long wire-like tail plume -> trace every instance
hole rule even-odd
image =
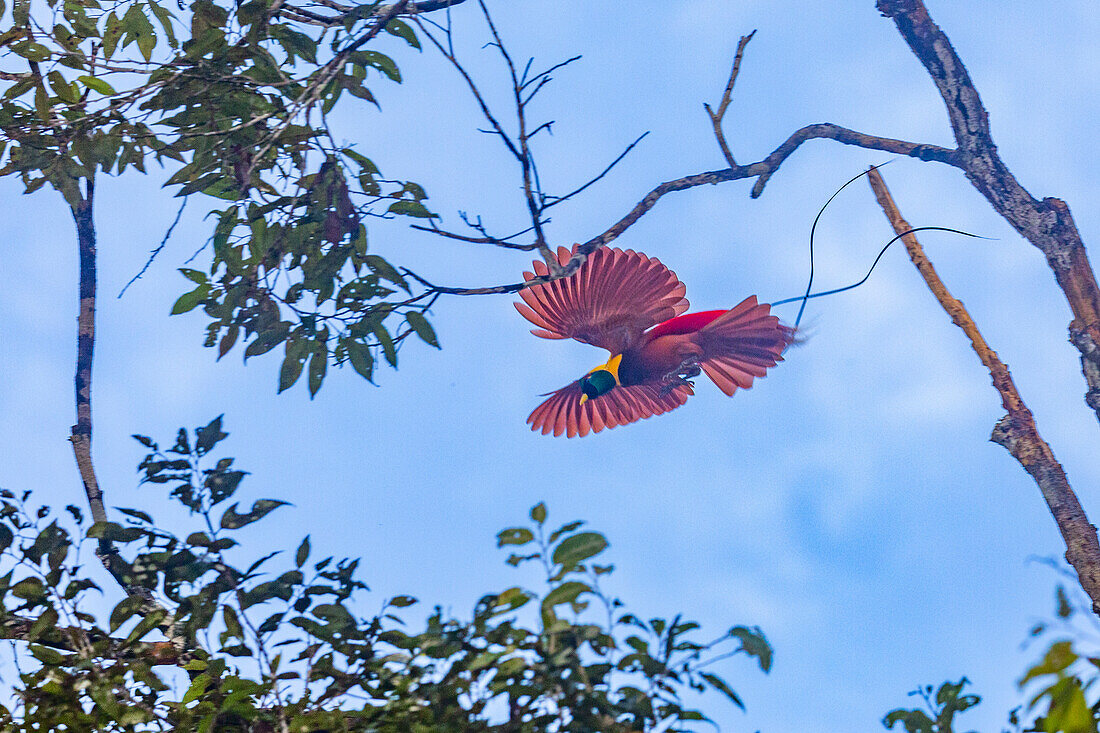
[[[844,287],[811,294],[814,276],[814,241],[817,225],[827,207],[846,187],[860,178],[892,162],[892,160],[870,167],[848,180],[833,193],[817,213],[811,227],[809,242],[810,270],[806,289],[804,295],[773,302],[772,307],[802,300],[793,328],[797,329],[803,316],[808,299],[840,293],[859,286],[866,282],[883,255],[892,244],[906,235],[921,231],[943,231],[981,239],[991,239],[982,236],[951,228],[934,226],[917,227],[897,235],[883,246],[867,273],[862,279],[855,283]]]
[[[860,173],[850,179],[835,191],[820,209],[812,223],[809,241],[809,248],[810,266],[808,282],[803,301],[795,321],[795,328],[797,328],[804,313],[806,302],[809,299],[814,277],[814,239],[817,225],[824,212],[831,202],[849,185],[872,171],[889,164],[892,160],[871,167],[867,170]],[[798,298],[794,298],[784,302],[790,302]]]
[[[857,282],[840,288],[814,293],[807,293],[803,295],[777,301],[771,303],[772,307],[802,300],[803,306],[795,323],[795,327],[797,328],[806,300],[819,297],[835,294],[856,288],[866,282],[882,257],[891,245],[908,234],[924,231],[942,231],[980,239],[994,239],[951,228],[935,226],[924,226],[910,229],[897,235],[884,245],[876,257],[873,263],[865,276]]]

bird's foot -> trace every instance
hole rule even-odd
[[[668,395],[679,386],[686,386],[690,388],[694,388],[694,382],[679,375],[674,375],[669,376],[664,379],[664,383],[659,392],[659,396],[664,397]]]

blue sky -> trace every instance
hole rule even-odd
[[[442,352],[415,343],[402,350],[400,371],[382,371],[374,388],[349,371],[333,371],[313,402],[302,385],[276,397],[277,359],[222,360],[201,346],[203,317],[166,315],[187,283],[174,271],[207,237],[202,200],[193,201],[162,257],[120,301],[113,297],[160,240],[177,206],[155,176],[103,180],[97,193],[102,297],[96,360],[96,460],[111,505],[164,507],[154,488],[137,488],[135,431],[160,437],[226,412],[230,452],[252,474],[245,491],[292,501],[256,540],[292,546],[308,530],[316,552],[364,556],[367,579],[379,594],[410,593],[465,614],[482,591],[537,581],[504,566],[492,538],[543,499],[556,520],[583,518],[608,535],[617,572],[608,588],[644,616],[684,612],[717,631],[736,623],[760,624],[776,648],[776,665],[768,678],[741,662],[724,670],[749,707],[745,715],[716,698],[708,709],[728,730],[871,729],[917,685],[967,675],[987,701],[964,719],[975,729],[998,730],[1008,709],[1022,702],[1014,682],[1039,650],[1021,648],[1031,623],[1051,613],[1055,573],[1026,559],[1063,553],[1061,541],[1033,482],[988,435],[1002,411],[986,374],[899,249],[887,256],[867,286],[808,307],[809,340],[753,389],[728,400],[712,384],[672,414],[572,442],[530,434],[523,422],[540,395],[603,361],[604,353],[581,344],[534,339],[506,296],[442,300],[434,311]],[[585,181],[646,129],[652,133],[613,173],[554,216],[549,236],[562,245],[594,237],[661,181],[724,166],[701,103],[718,101],[739,36],[755,28],[725,127],[738,161],[759,160],[803,124],[830,121],[869,133],[951,145],[943,106],[922,68],[872,2],[512,2],[490,3],[513,55],[546,65],[583,53],[543,94],[535,113],[557,122],[536,150],[546,188],[563,192]],[[1066,343],[1067,308],[1039,252],[1015,235],[954,168],[900,159],[883,171],[903,213],[913,224],[955,227],[998,239],[989,242],[928,233],[922,240],[947,285],[964,301],[1013,376],[1087,509],[1099,513],[1096,418],[1085,408],[1076,352]],[[952,39],[984,98],[1003,159],[1032,194],[1066,199],[1086,243],[1100,241],[1096,150],[1082,141],[1100,117],[1098,19],[1090,2],[1052,3],[930,2],[930,12]],[[0,485],[64,504],[82,499],[66,436],[72,417],[76,261],[71,220],[59,197],[46,192],[25,199],[9,179],[0,183],[7,245],[0,274]],[[730,307],[752,293],[766,301],[795,296],[805,287],[807,234],[816,210],[841,182],[884,155],[815,140],[799,149],[755,201],[742,181],[670,195],[615,243],[660,258],[685,281],[694,310]],[[421,181],[449,227],[460,209],[481,214],[501,232],[524,226],[517,172],[498,143],[477,131],[478,111],[442,59],[401,49],[391,46],[407,82],[373,88],[383,107],[343,107],[336,128],[388,174]],[[530,257],[429,238],[396,222],[377,222],[370,231],[373,250],[442,284],[477,285],[513,282]],[[862,181],[840,196],[818,226],[818,284],[825,289],[858,280],[891,230]],[[462,54],[493,100],[505,105],[507,89],[474,8],[454,10]]]

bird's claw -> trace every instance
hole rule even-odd
[[[666,379],[666,384],[662,386],[658,396],[664,397],[668,395],[679,386],[685,386],[694,389],[694,382],[680,375],[673,375]],[[697,376],[697,374],[692,374],[688,376]]]
[[[694,388],[694,384],[691,379],[700,375],[702,371],[697,361],[693,359],[685,359],[677,369],[666,376],[663,381],[665,382],[659,393],[660,397],[665,397],[675,389],[680,386],[686,386],[690,388]]]

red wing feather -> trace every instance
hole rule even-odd
[[[523,302],[514,304],[519,313],[537,327],[531,332],[543,338],[558,339],[571,338],[606,349],[615,354],[622,353],[640,338],[646,329],[683,313],[689,306],[684,296],[686,289],[673,272],[657,260],[635,251],[606,248],[597,249],[572,276],[522,290],[519,294]],[[544,276],[550,271],[543,261],[534,261],[534,272],[525,272],[523,277]],[[557,250],[558,263],[565,266],[579,245],[575,245],[572,251],[563,247]]]
[[[754,378],[765,376],[767,370],[783,360],[782,353],[794,340],[794,330],[780,322],[776,316],[770,315],[769,304],[758,304],[755,296],[750,296],[732,309],[711,320],[696,333],[694,340],[704,351],[700,366],[711,380],[727,395],[732,396],[737,388],[746,389],[751,387]]]
[[[534,409],[527,421],[534,431],[540,431],[544,435],[552,433],[556,436],[566,435],[571,438],[599,432],[605,428],[612,428],[664,413],[681,406],[694,393],[690,385],[679,385],[663,396],[659,387],[655,385],[618,386],[600,397],[588,400],[582,405],[580,401],[582,391],[579,380],[552,393],[546,400]]]

